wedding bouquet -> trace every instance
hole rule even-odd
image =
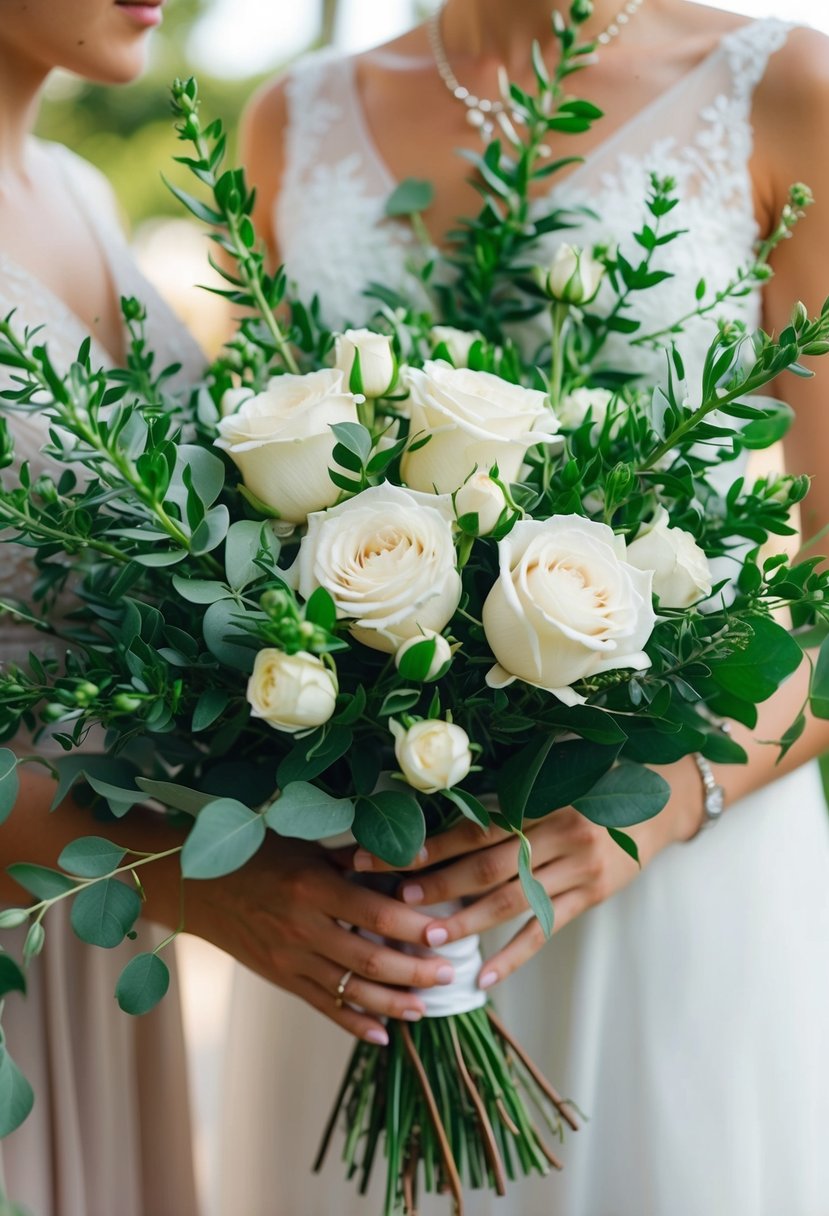
[[[150,799],[188,826],[180,850],[183,879],[212,879],[244,866],[269,834],[333,842],[348,837],[392,867],[408,865],[430,836],[465,818],[516,835],[522,888],[544,934],[553,933],[553,907],[533,872],[527,822],[571,804],[638,860],[628,827],[660,813],[670,788],[652,768],[697,751],[715,762],[745,762],[745,752],[719,728],[724,717],[755,725],[757,707],[796,669],[829,614],[829,577],[816,556],[793,561],[765,550],[769,537],[791,535],[790,511],[808,492],[808,477],[767,477],[718,488],[715,468],[780,439],[792,420],[785,404],[755,394],[802,357],[829,352],[829,305],[814,319],[798,304],[786,331],[775,337],[730,322],[716,325],[700,382],[686,383],[680,343],[684,326],[764,281],[772,248],[792,231],[809,193],[797,186],[776,230],[723,291],[700,287],[687,315],[648,335],[629,314],[631,298],[665,280],[662,250],[684,235],[669,226],[677,200],[674,182],[653,179],[635,265],[619,251],[566,244],[542,264],[546,234],[579,224],[578,213],[538,212],[531,188],[568,162],[544,155],[555,133],[584,130],[600,112],[565,95],[564,82],[592,48],[577,40],[587,6],[576,4],[571,25],[557,24],[561,61],[551,74],[536,52],[536,93],[504,85],[510,116],[475,165],[485,203],[479,216],[461,224],[447,256],[425,248],[411,299],[372,284],[377,313],[371,329],[329,333],[318,303],[294,299],[283,272],[266,274],[250,220],[252,197],[239,170],[222,170],[225,139],[219,122],[202,128],[195,82],[177,82],[173,96],[188,166],[210,194],[207,202],[175,190],[233,262],[225,294],[246,313],[203,384],[173,395],[143,338],[140,302],[123,301],[131,342],[126,368],[107,373],[91,365],[88,342],[65,377],[50,363],[47,334],[16,332],[13,315],[0,322],[0,361],[14,378],[3,409],[46,413],[55,474],[32,480],[0,418],[0,540],[27,548],[39,574],[34,599],[1,606],[56,639],[55,656],[0,668],[0,738],[47,729],[68,754],[48,762],[57,777],[56,806],[79,780],[118,818]],[[505,1191],[507,1179],[560,1164],[547,1140],[578,1121],[474,986],[480,959],[475,938],[452,946],[456,985],[424,996],[431,1015],[417,1025],[390,1024],[390,1046],[356,1045],[319,1155],[345,1111],[347,1172],[366,1188],[379,1147],[388,1161],[384,1214],[415,1210],[417,1187],[450,1191],[460,1213],[464,1185]],[[36,902],[0,913],[0,928],[29,925],[21,962],[0,954],[0,994],[25,990],[27,967],[43,946],[45,912],[70,898],[74,931],[89,944],[112,948],[133,934],[141,909],[140,869],[157,859],[87,835],[63,850],[57,871],[20,863],[9,870]],[[127,963],[115,992],[123,1010],[141,1015],[165,995],[169,978],[160,947]],[[609,334],[665,353],[665,381],[654,391],[603,358]],[[0,1044],[0,1134],[26,1118],[33,1092]],[[389,200],[389,215],[417,215],[430,201],[426,184],[406,181]],[[17,765],[33,760],[0,750],[0,815],[15,803]],[[829,715],[829,649],[814,666],[812,709]],[[75,752],[94,726],[106,730],[106,755]],[[778,744],[784,753],[804,727],[802,714]],[[777,622],[778,609],[790,609],[794,632]]]

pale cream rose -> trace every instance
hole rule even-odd
[[[568,244],[563,244],[557,249],[548,272],[540,271],[540,280],[544,289],[551,298],[563,303],[579,306],[588,303],[594,299],[600,287],[605,271],[603,264],[594,258],[586,249]]]
[[[335,423],[358,422],[356,399],[348,390],[341,371],[328,369],[304,375],[283,375],[271,379],[268,390],[242,402],[236,411],[220,421],[216,446],[227,452],[239,469],[245,486],[284,520],[301,524],[310,512],[319,510],[335,502],[340,492],[329,477],[328,470],[333,463],[333,450],[337,442],[330,426]]]
[[[578,680],[618,668],[644,669],[651,664],[643,649],[655,626],[650,572],[640,571],[625,560],[625,541],[604,524],[565,514],[542,521],[520,521],[499,545],[499,577],[484,603],[482,620],[486,636],[498,664],[487,674],[487,683],[498,688],[518,679],[552,692],[567,705],[585,700],[570,687]]]
[[[603,426],[614,396],[610,391],[602,388],[587,388],[583,387],[574,390],[565,396],[556,410],[561,425],[570,429],[576,429],[586,420],[589,411],[592,422],[599,427]]]
[[[458,784],[468,775],[473,762],[468,735],[460,726],[438,719],[418,721],[407,729],[392,719],[390,725],[395,741],[395,755],[403,775],[410,786],[422,792],[431,794]]]
[[[410,638],[399,647],[395,654],[395,666],[399,669],[402,661],[406,654],[415,646],[425,641],[433,641],[435,645],[433,657],[424,679],[426,681],[434,680],[451,661],[452,657],[452,649],[446,638],[439,634],[430,632]]]
[[[365,328],[347,330],[335,338],[335,367],[343,373],[346,385],[350,385],[350,379],[356,356],[359,352],[361,391],[367,398],[377,398],[386,395],[393,387],[397,374],[397,368],[391,340],[389,336]]]
[[[323,586],[334,599],[339,617],[353,620],[350,633],[359,641],[372,648],[393,654],[405,640],[431,632],[440,633],[452,618],[460,601],[461,587],[453,538],[453,509],[449,497],[420,494],[386,483],[366,490],[326,512],[312,514],[295,563],[286,576],[306,600],[317,587]]]
[[[653,572],[653,590],[663,606],[680,609],[685,608],[710,595],[713,581],[708,559],[691,534],[685,530],[671,526],[667,510],[660,506],[652,522],[642,528],[627,548],[627,560],[641,570]]]
[[[431,336],[434,346],[445,345],[455,367],[464,367],[468,366],[470,350],[475,343],[483,338],[479,331],[467,331],[448,326],[439,325],[432,328]]]
[[[455,507],[458,518],[472,514],[478,514],[478,535],[485,536],[492,532],[495,528],[507,504],[503,489],[486,473],[480,472],[473,475],[455,494]]]
[[[454,367],[443,361],[429,361],[422,370],[407,368],[404,379],[409,395],[410,441],[416,442],[428,435],[429,441],[414,450],[410,446],[401,459],[401,476],[408,486],[425,492],[452,493],[476,470],[488,471],[496,464],[504,481],[517,481],[528,450],[536,444],[554,441],[559,423],[548,406],[546,394],[515,385],[489,373]]]
[[[256,395],[250,387],[239,387],[226,390],[221,399],[220,408],[220,416],[226,417],[235,413],[244,402]]]
[[[320,726],[329,720],[335,708],[338,689],[335,675],[318,657],[306,652],[289,655],[279,649],[267,648],[257,653],[252,674],[247,685],[247,699],[251,706],[252,716],[263,719],[275,729],[291,733]]]

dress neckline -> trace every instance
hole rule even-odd
[[[746,31],[780,24],[779,18],[769,17],[746,21],[723,34],[711,49],[694,66],[684,73],[672,84],[660,92],[589,150],[577,165],[551,185],[548,196],[567,187],[600,160],[628,135],[660,109],[688,88],[728,52],[731,41],[744,35]],[[349,56],[342,60],[347,80],[347,88],[355,120],[366,148],[369,152],[390,193],[401,184],[382,154],[372,133],[367,114],[359,89],[356,74],[356,56]]]

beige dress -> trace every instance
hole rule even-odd
[[[183,1035],[175,977],[170,993],[155,1011],[141,1019],[120,1012],[113,997],[117,977],[136,947],[129,943],[112,951],[86,946],[72,934],[65,905],[57,907],[48,918],[45,950],[31,968],[28,996],[9,996],[3,1019],[9,1050],[35,1089],[35,1106],[28,1120],[0,1145],[0,1159],[8,1197],[37,1216],[193,1216],[197,1213]],[[198,348],[137,271],[117,223],[108,187],[95,170],[62,147],[50,145],[42,149],[59,164],[66,187],[78,203],[105,256],[117,294],[139,296],[148,305],[150,343],[158,353],[161,367],[180,361],[184,372],[197,373],[202,362]],[[68,365],[85,336],[83,326],[64,304],[28,273],[0,254],[0,315],[15,309],[17,326],[45,324],[44,336],[57,367]],[[5,545],[0,552],[0,592],[20,598],[33,577],[25,549]],[[47,434],[40,418],[9,413],[19,459],[29,459],[34,471],[45,464],[39,450]],[[30,648],[45,649],[44,638],[0,615],[0,663],[24,659]],[[151,949],[161,932],[147,923],[139,925],[139,949]],[[93,346],[93,357],[100,365],[108,362],[105,352]]]

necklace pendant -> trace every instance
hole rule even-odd
[[[487,118],[481,109],[476,106],[467,109],[466,119],[469,124],[474,128],[479,129],[483,129],[488,122]]]

